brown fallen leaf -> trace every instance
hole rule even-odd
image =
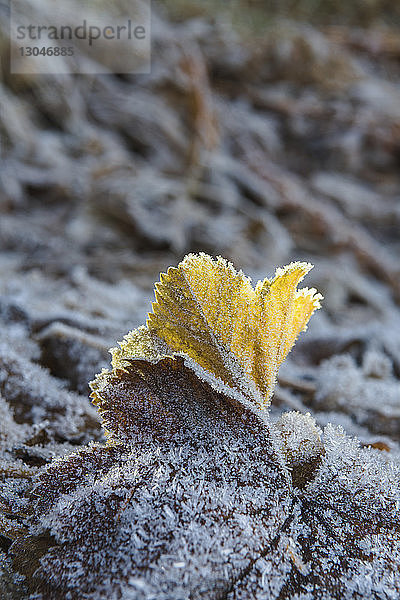
[[[236,365],[244,362],[243,321],[241,309],[246,292],[254,301],[270,300],[280,329],[273,332],[274,361],[279,364],[303,320],[296,318],[295,284],[304,266],[295,266],[278,273],[276,294],[265,281],[253,290],[243,275],[234,273],[225,263],[206,259],[210,270],[197,286],[193,273],[171,271],[162,280],[150,327],[141,327],[129,333],[119,347],[112,350],[112,368],[101,373],[91,385],[94,399],[108,434],[108,445],[91,445],[43,467],[22,499],[31,507],[24,519],[24,529],[10,545],[15,571],[26,577],[26,584],[34,600],[118,598],[141,600],[178,600],[185,598],[196,600],[294,600],[348,600],[396,598],[400,592],[399,467],[384,454],[363,447],[330,424],[321,432],[310,415],[295,413],[284,414],[275,426],[253,396],[249,374],[242,368],[245,384],[229,385],[239,380]],[[202,366],[194,360],[201,348],[200,339],[211,340]],[[239,316],[240,327],[232,334],[222,316]],[[230,310],[223,311],[222,301],[230,297]],[[290,310],[274,298],[287,297]],[[223,363],[227,351],[233,354],[232,362]],[[225,381],[216,367],[223,364]],[[190,259],[183,265],[202,266]],[[251,321],[255,334],[263,335]],[[206,328],[215,333],[206,338]]]

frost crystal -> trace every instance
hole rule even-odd
[[[321,457],[324,452],[324,448],[321,438],[322,431],[316,425],[314,420],[308,412],[306,415],[294,412],[288,412],[283,414],[276,424],[278,431],[283,443],[283,451],[288,465],[291,470],[293,482],[297,487],[301,487],[311,480],[314,472],[321,464]]]

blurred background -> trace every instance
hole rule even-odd
[[[10,351],[31,365],[40,365],[69,392],[87,397],[87,383],[109,360],[107,349],[131,329],[144,322],[160,272],[179,262],[186,253],[200,251],[224,256],[256,281],[293,260],[306,260],[316,265],[305,283],[324,293],[323,309],[316,314],[283,367],[271,413],[292,409],[312,412],[321,425],[333,420],[375,447],[395,451],[400,434],[400,3],[383,0],[306,0],[256,1],[170,0],[152,3],[152,67],[149,75],[10,74],[8,5],[1,3],[1,77],[0,307],[3,369],[10,375]],[[29,418],[4,385],[0,390],[7,397],[20,423]],[[49,0],[25,3],[44,17],[50,9]],[[96,2],[98,14],[107,20],[107,3]],[[119,0],[112,5],[129,12],[129,1]],[[45,411],[40,418],[53,418]]]

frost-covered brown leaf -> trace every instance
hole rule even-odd
[[[258,406],[258,396],[246,395],[194,361],[190,340],[182,352],[182,328],[173,339],[173,321],[168,322],[168,343],[151,326],[139,328],[128,334],[119,347],[112,350],[112,369],[101,373],[90,385],[109,440],[106,446],[94,444],[51,463],[36,476],[24,494],[28,514],[18,517],[24,528],[16,532],[10,550],[15,571],[24,577],[28,592],[35,599],[125,598],[138,600],[207,599],[313,599],[395,598],[400,590],[399,558],[400,530],[398,519],[400,469],[384,453],[373,449],[363,449],[340,428],[328,425],[323,432],[309,415],[286,412],[274,426],[265,410]],[[215,284],[214,301],[229,301],[228,293],[235,294],[237,288]],[[203,313],[198,303],[194,312],[186,308],[187,297],[183,297],[187,327]],[[235,276],[232,266],[203,257],[203,269],[216,264]],[[195,277],[205,276],[201,269],[191,280],[191,291],[196,289]],[[201,328],[212,327],[205,318]],[[175,284],[164,279],[163,287]],[[225,341],[216,334],[221,348]],[[225,367],[232,370],[232,361]]]

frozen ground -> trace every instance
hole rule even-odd
[[[173,24],[155,14],[152,74],[133,77],[11,77],[4,66],[0,85],[2,150],[0,211],[0,422],[3,576],[1,594],[6,598],[114,598],[189,598],[262,599],[399,598],[399,573],[400,341],[400,178],[400,47],[392,30],[378,27],[368,34],[344,27],[315,29],[286,22],[274,27],[261,43],[243,40],[224,22],[202,19]],[[184,409],[165,398],[180,425],[172,440],[152,436],[132,448],[80,450],[82,445],[104,442],[98,414],[88,399],[88,381],[109,363],[108,349],[129,330],[144,322],[159,273],[187,252],[200,250],[223,255],[256,279],[273,273],[275,266],[302,259],[316,264],[306,283],[324,293],[324,303],[282,367],[270,413],[273,424],[263,430],[255,417],[247,435],[236,409],[225,419],[226,400],[207,390],[193,409],[193,392],[186,390]],[[1,12],[1,54],[8,46],[8,25]],[[52,459],[79,451],[80,456],[50,466]],[[205,413],[192,427],[185,411]],[[29,591],[19,586],[15,572],[27,577]],[[280,416],[290,410],[305,416]],[[278,450],[280,430],[285,447]]]

